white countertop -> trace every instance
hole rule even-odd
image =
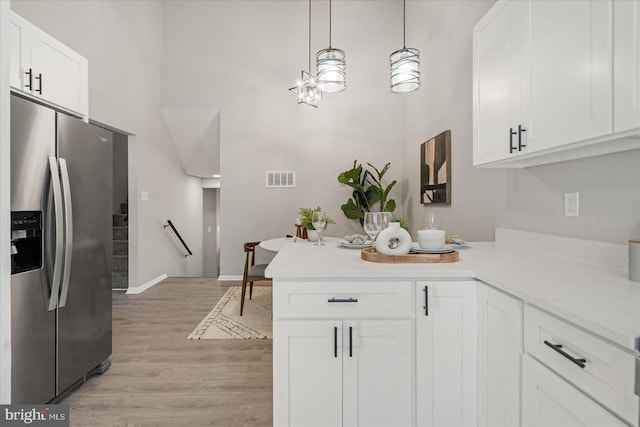
[[[460,250],[460,261],[452,263],[408,263],[398,264],[370,262],[360,259],[360,250],[342,248],[332,241],[321,247],[314,246],[306,241],[299,241],[284,246],[267,267],[266,276],[285,281],[334,278],[356,280],[379,279],[424,279],[428,280],[477,279],[482,281],[576,324],[626,349],[640,350],[640,283],[629,281],[625,270],[615,269],[547,254],[543,252],[499,243],[470,243]]]

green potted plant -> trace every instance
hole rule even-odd
[[[310,208],[300,208],[297,219],[296,224],[300,226],[306,233],[307,237],[310,241],[314,241],[318,239],[318,235],[312,223],[312,218],[313,212],[319,212],[323,210],[318,206],[318,207],[314,209]],[[333,220],[327,216],[326,219],[325,231],[329,224],[335,224],[334,220]],[[304,233],[301,237],[305,238]]]
[[[348,219],[358,219],[362,226],[365,212],[374,211],[377,203],[380,212],[394,212],[396,205],[395,200],[388,198],[390,192],[396,183],[396,179],[386,186],[382,184],[383,177],[391,166],[388,162],[381,171],[368,162],[367,164],[374,172],[364,168],[355,159],[352,168],[339,174],[338,179],[339,183],[353,188],[352,196],[340,207]]]

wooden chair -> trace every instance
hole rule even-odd
[[[272,282],[272,279],[265,277],[265,270],[268,264],[261,264],[255,265],[255,247],[261,242],[244,242],[245,264],[243,276],[240,313],[242,317],[247,285],[249,283],[249,297],[252,298],[253,282],[256,281],[267,281]]]

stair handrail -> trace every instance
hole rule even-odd
[[[163,228],[170,227],[177,237],[188,253],[189,254],[183,255],[186,257],[185,258],[190,255],[193,255],[192,251],[190,250],[188,246],[185,242],[182,237],[173,224],[171,220],[167,220],[167,224],[163,226]]]

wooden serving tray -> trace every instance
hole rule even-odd
[[[444,263],[455,262],[459,260],[459,253],[456,249],[452,252],[439,254],[434,254],[412,253],[400,255],[387,255],[376,252],[373,248],[369,247],[361,250],[361,259],[374,262],[393,263]]]

